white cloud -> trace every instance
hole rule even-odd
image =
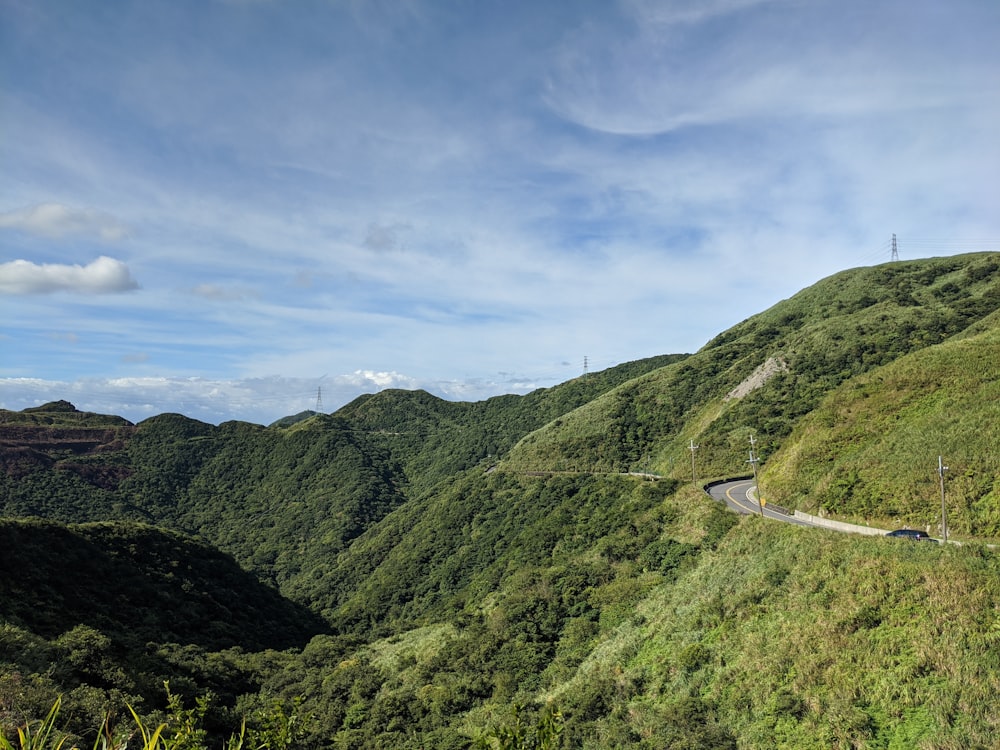
[[[139,285],[133,278],[127,264],[104,255],[86,265],[38,264],[24,260],[16,260],[0,264],[0,294],[42,294],[63,291],[99,294],[123,292],[137,289]]]
[[[350,385],[360,388],[370,388],[379,389],[394,388],[413,389],[419,387],[418,381],[414,378],[409,377],[396,372],[378,372],[370,370],[357,370],[353,374],[341,376],[336,379],[341,385]]]
[[[128,233],[127,227],[113,217],[98,211],[77,209],[58,203],[44,203],[21,209],[0,213],[0,228],[15,229],[48,237],[63,237],[69,235],[83,235],[95,237],[105,242],[113,242],[123,239]]]

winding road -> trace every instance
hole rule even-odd
[[[756,496],[756,487],[753,479],[742,479],[711,485],[705,489],[712,498],[724,503],[731,509],[738,513],[746,515],[758,515],[762,512]],[[763,513],[764,518],[805,526],[815,526],[809,522],[780,511],[769,508],[765,499]]]

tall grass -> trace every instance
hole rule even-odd
[[[62,700],[58,698],[45,718],[36,722],[29,722],[16,729],[17,745],[13,744],[4,736],[0,733],[0,750],[59,750],[65,746],[69,738],[56,729],[56,722]]]
[[[207,732],[200,727],[209,707],[209,696],[198,699],[194,708],[184,709],[180,697],[171,693],[167,684],[169,715],[167,719],[154,726],[140,716],[131,705],[126,705],[132,721],[129,727],[113,727],[109,717],[98,730],[91,750],[209,750]],[[245,747],[255,750],[290,750],[304,737],[310,717],[301,715],[298,700],[289,712],[279,701],[258,716],[258,728],[248,729],[245,719],[239,730],[221,743],[222,750],[241,750]],[[44,719],[28,722],[14,730],[15,743],[0,732],[0,750],[81,750],[80,738],[57,728],[62,699],[58,697]]]
[[[683,730],[691,742],[715,722],[717,737],[682,746],[756,749],[879,750],[908,747],[993,748],[1000,725],[993,707],[1000,684],[1000,565],[995,556],[974,548],[895,543],[891,540],[803,530],[748,518],[712,553],[702,555],[697,566],[681,574],[674,583],[656,588],[636,607],[633,619],[601,633],[602,642],[580,665],[577,673],[543,697],[556,697],[567,717],[567,731],[577,731],[582,718],[592,718],[595,731],[576,746],[589,750],[612,746],[653,747],[671,732]],[[613,732],[644,736],[651,743],[630,745]]]
[[[77,737],[59,730],[57,725],[62,701],[60,696],[43,720],[30,721],[16,728],[16,745],[0,733],[0,750],[80,750]],[[169,724],[163,722],[154,728],[148,727],[132,707],[127,706],[135,724],[131,731],[117,736],[107,720],[100,729],[92,746],[93,750],[124,750],[128,748],[142,750],[180,750],[185,746],[175,738],[171,740],[163,735]],[[231,750],[237,749],[231,745]]]
[[[939,454],[951,468],[945,478],[949,530],[966,537],[993,539],[1000,535],[1000,513],[997,509],[1000,441],[1000,389],[994,376],[1000,369],[1000,329],[994,327],[982,333],[919,351],[852,381],[831,392],[817,409],[801,421],[784,447],[766,467],[762,479],[776,502],[813,511],[820,508],[847,518],[867,519],[876,525],[930,526],[932,534],[940,533],[941,509],[939,479],[936,469]]]

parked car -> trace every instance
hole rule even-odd
[[[914,541],[930,541],[934,542],[938,541],[921,530],[907,529],[899,529],[887,533],[885,536],[908,539]]]

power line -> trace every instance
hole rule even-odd
[[[878,264],[882,263],[891,258],[891,240],[886,239],[877,249],[870,251],[863,256],[854,261],[857,266]]]
[[[987,238],[944,238],[908,237],[904,236],[900,241],[910,245],[925,247],[936,247],[958,249],[968,248],[973,249],[1000,249],[1000,240]]]
[[[915,251],[914,256],[938,252],[983,252],[1000,250],[1000,240],[985,238],[974,238],[910,237],[904,236],[899,238],[899,245],[909,250]],[[894,247],[897,236],[893,235]]]
[[[871,265],[899,261],[901,250],[912,259],[936,253],[948,253],[1000,251],[1000,239],[983,238],[913,237],[893,234],[879,246],[854,262],[858,265]]]

